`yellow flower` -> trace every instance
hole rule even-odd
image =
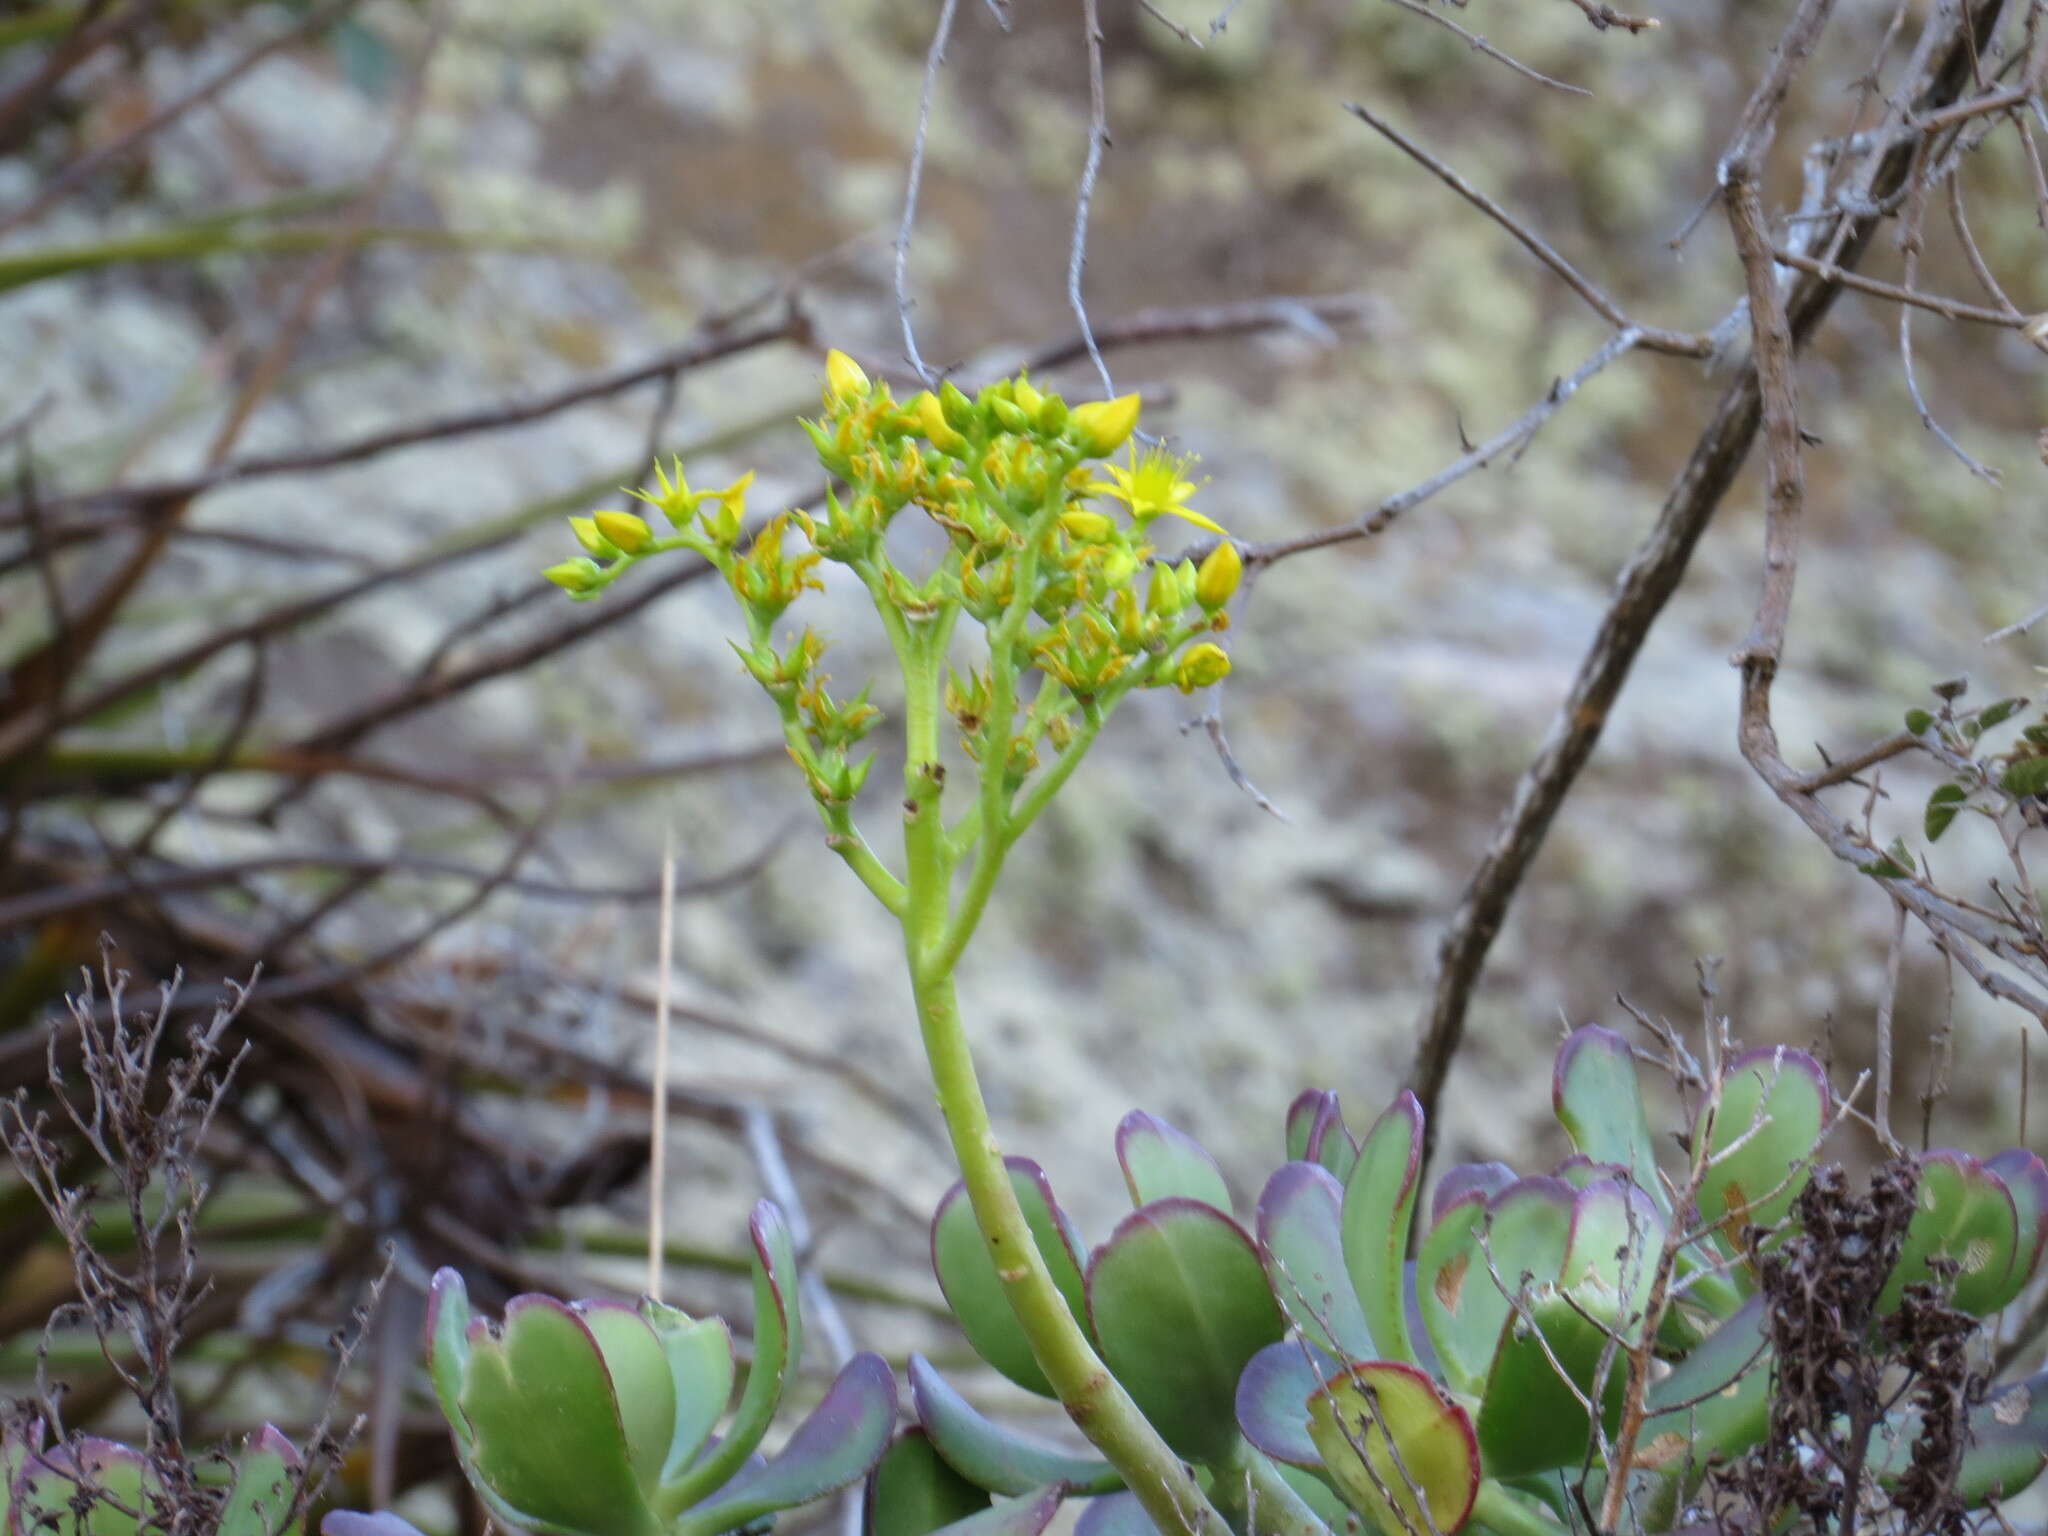
[[[1140,529],[1161,515],[1172,515],[1221,536],[1226,531],[1211,519],[1187,506],[1186,501],[1207,481],[1191,482],[1182,476],[1193,461],[1191,457],[1177,457],[1155,448],[1140,454],[1133,448],[1129,466],[1104,465],[1110,479],[1087,482],[1083,490],[1124,502]]]

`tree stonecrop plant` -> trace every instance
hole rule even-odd
[[[1156,561],[1149,528],[1169,515],[1220,535],[1221,528],[1191,507],[1185,461],[1133,442],[1141,407],[1136,395],[1072,406],[1020,375],[969,396],[950,383],[899,402],[842,352],[829,356],[821,419],[804,424],[834,486],[821,513],[786,512],[744,539],[745,480],[711,493],[690,490],[679,466],[641,496],[668,531],[629,511],[602,511],[572,524],[586,554],[549,569],[549,578],[578,598],[592,598],[638,561],[679,549],[713,563],[737,598],[747,627],[739,658],[777,707],[790,754],[805,776],[831,846],[900,925],[922,1037],[977,1229],[1035,1370],[1166,1529],[1219,1530],[1219,1517],[1189,1470],[1090,1344],[1032,1233],[993,1133],[958,1004],[954,977],[1011,850],[1073,774],[1118,703],[1139,687],[1205,687],[1229,673],[1229,657],[1215,641],[1244,568],[1237,548],[1223,538],[1201,564]],[[827,643],[810,628],[776,634],[825,561],[846,567],[867,590],[900,670],[906,768],[900,804],[901,868],[892,868],[856,826],[853,811],[875,759],[854,754],[880,717],[867,688],[836,699],[820,666]],[[889,546],[892,521],[912,507],[944,533],[943,553],[923,569],[906,569]],[[950,716],[966,771],[949,776],[943,734]]]

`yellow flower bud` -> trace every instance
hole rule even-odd
[[[587,554],[600,559],[608,559],[618,554],[619,550],[598,531],[594,517],[570,517],[569,522],[575,537]]]
[[[1071,510],[1061,514],[1059,521],[1062,528],[1073,538],[1080,542],[1094,544],[1106,542],[1115,531],[1115,524],[1111,518],[1103,514],[1086,510]]]
[[[1192,647],[1182,655],[1176,667],[1175,684],[1183,693],[1191,694],[1198,688],[1213,685],[1229,675],[1231,664],[1228,654],[1219,646],[1209,641]]]
[[[634,513],[612,510],[602,510],[593,514],[592,520],[598,533],[624,554],[633,555],[644,552],[653,542],[653,536],[648,524]]]
[[[1035,414],[1037,427],[1043,432],[1049,434],[1057,434],[1065,428],[1069,418],[1069,410],[1063,398],[1056,394],[1045,396]]]
[[[1015,404],[1029,416],[1036,418],[1046,397],[1028,381],[1028,375],[1020,373],[1011,385],[1011,397]]]
[[[1239,587],[1243,573],[1242,557],[1234,544],[1226,540],[1218,545],[1202,562],[1197,574],[1196,596],[1203,608],[1213,613],[1225,605]]]
[[[846,402],[865,396],[872,386],[869,377],[856,361],[843,351],[833,349],[828,352],[826,363],[826,375],[829,395],[837,401]]]
[[[1114,452],[1130,438],[1137,425],[1141,408],[1140,395],[1133,393],[1104,402],[1090,402],[1074,408],[1070,414],[1070,422],[1077,443],[1089,457],[1104,457]]]
[[[911,403],[926,438],[942,452],[954,454],[966,446],[966,439],[948,423],[939,399],[929,391],[923,391]]]

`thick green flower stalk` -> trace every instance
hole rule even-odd
[[[1157,561],[1148,530],[1169,515],[1220,535],[1217,524],[1192,508],[1186,461],[1132,443],[1141,407],[1137,395],[1073,406],[1018,375],[970,397],[950,383],[900,402],[842,352],[828,358],[822,417],[803,424],[834,484],[821,511],[787,511],[746,536],[745,479],[715,491],[691,491],[678,464],[638,497],[658,518],[613,509],[571,522],[585,553],[547,572],[576,598],[593,598],[639,560],[683,548],[713,563],[738,600],[747,628],[739,659],[779,711],[788,749],[814,797],[829,845],[900,924],[923,1038],[976,1227],[1035,1370],[1165,1531],[1215,1531],[1218,1517],[1190,1472],[1101,1360],[1069,1309],[1030,1231],[991,1128],[957,1005],[954,977],[1011,849],[1073,774],[1119,701],[1140,687],[1206,687],[1229,673],[1229,656],[1214,640],[1244,567],[1227,538],[1200,564]],[[881,719],[867,685],[847,697],[828,691],[822,636],[784,622],[826,561],[846,567],[866,587],[901,673],[906,770],[898,805],[902,856],[893,867],[855,824],[854,809],[875,761],[860,745]],[[945,532],[945,554],[927,569],[906,570],[887,546],[892,520],[911,508]],[[948,720],[966,770],[949,777],[944,737]]]

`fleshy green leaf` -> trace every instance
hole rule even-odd
[[[2027,704],[2025,697],[2013,697],[1999,700],[1984,707],[1976,717],[1980,730],[1989,730],[2005,722]]]
[[[1726,1070],[1720,1109],[1708,1141],[1712,1160],[1698,1192],[1698,1212],[1730,1254],[1742,1252],[1741,1231],[1746,1223],[1770,1229],[1783,1220],[1808,1177],[1811,1162],[1829,1119],[1832,1101],[1826,1078],[1818,1062],[1802,1051],[1766,1047],[1741,1054]]]
[[[908,1373],[913,1410],[935,1449],[953,1470],[976,1486],[1000,1495],[1024,1495],[1042,1484],[1061,1483],[1077,1494],[1108,1492],[1122,1487],[1121,1477],[1102,1460],[1074,1455],[1018,1434],[986,1418],[953,1389],[922,1355],[912,1354]]]
[[[1315,1344],[1346,1359],[1368,1359],[1377,1354],[1345,1264],[1341,1226],[1342,1188],[1329,1172],[1312,1162],[1285,1163],[1269,1181],[1256,1209],[1258,1248],[1272,1293],[1289,1319]]]
[[[1477,1231],[1487,1214],[1487,1200],[1483,1191],[1475,1186],[1440,1212],[1420,1247],[1416,1269],[1415,1290],[1425,1330],[1451,1383],[1461,1391],[1477,1392],[1499,1332],[1497,1322],[1489,1335],[1483,1327],[1460,1330],[1467,1287],[1493,1288],[1478,1247]]]
[[[426,1325],[428,1374],[442,1413],[461,1452],[467,1456],[472,1436],[458,1406],[469,1355],[468,1334],[473,1317],[463,1281],[458,1271],[444,1266],[435,1273],[430,1286]]]
[[[1129,1215],[1091,1259],[1087,1275],[1088,1307],[1104,1360],[1171,1447],[1191,1460],[1207,1461],[1223,1454],[1236,1438],[1234,1402],[1237,1379],[1254,1353],[1283,1336],[1284,1325],[1251,1240],[1236,1223],[1211,1207],[1193,1200],[1171,1199],[1152,1203]]]
[[[1288,1113],[1286,1141],[1289,1161],[1305,1161],[1320,1164],[1342,1183],[1348,1177],[1357,1155],[1357,1144],[1346,1127],[1337,1094],[1326,1090],[1310,1090],[1297,1097]]]
[[[1322,1458],[1309,1431],[1309,1398],[1340,1373],[1337,1365],[1304,1340],[1290,1339],[1267,1346],[1252,1357],[1241,1376],[1236,1395],[1236,1417],[1243,1435],[1255,1448],[1277,1461],[1304,1467],[1320,1467]]]
[[[676,1427],[676,1391],[667,1353],[647,1321],[636,1308],[620,1302],[601,1299],[578,1303],[575,1308],[600,1348],[626,1435],[629,1457],[644,1493],[653,1491],[669,1458]]]
[[[1500,1477],[1520,1477],[1579,1462],[1587,1451],[1591,1428],[1586,1403],[1598,1399],[1607,1428],[1614,1428],[1627,1379],[1626,1353],[1608,1345],[1617,1337],[1625,1347],[1635,1339],[1665,1232],[1662,1217],[1645,1192],[1629,1183],[1611,1180],[1590,1184],[1574,1201],[1568,1243],[1555,1285],[1531,1290],[1526,1315],[1513,1317],[1504,1330],[1482,1400],[1477,1429],[1489,1473]]]
[[[1957,1492],[1968,1506],[1976,1507],[1992,1497],[2011,1498],[2026,1490],[2048,1464],[2048,1370],[2020,1382],[1990,1388],[1985,1400],[1970,1411],[1971,1432],[1958,1480]]]
[[[1346,1501],[1387,1536],[1430,1530],[1450,1536],[1464,1525],[1477,1494],[1481,1472],[1478,1444],[1468,1415],[1417,1368],[1396,1362],[1359,1363],[1314,1394],[1310,1401],[1310,1433],[1327,1469]]]
[[[1950,783],[1939,786],[1932,792],[1924,811],[1924,833],[1930,843],[1937,841],[1952,823],[1967,799],[1967,791],[1959,784]]]
[[[2037,1154],[2021,1149],[2008,1149],[1987,1160],[1985,1167],[2003,1182],[2014,1200],[2018,1229],[2013,1268],[2008,1280],[2015,1296],[2033,1279],[2048,1243],[2048,1165]]]
[[[1664,1209],[1667,1205],[1656,1169],[1654,1148],[1632,1049],[1621,1034],[1594,1024],[1575,1029],[1558,1052],[1553,1073],[1553,1109],[1578,1153],[1596,1163],[1614,1164],[1626,1170],[1634,1183]]]
[[[1651,1414],[1638,1445],[1637,1464],[1656,1470],[1683,1467],[1688,1493],[1713,1456],[1732,1458],[1760,1441],[1768,1431],[1771,1358],[1765,1327],[1765,1304],[1762,1295],[1755,1295],[1650,1387],[1645,1400]]]
[[[2018,1213],[2008,1186],[1975,1159],[1958,1151],[1939,1150],[1923,1154],[1919,1161],[1920,1181],[1916,1208],[1905,1237],[1898,1261],[1879,1301],[1881,1310],[1895,1308],[1906,1286],[1931,1278],[1933,1260],[1945,1259],[1956,1264],[1952,1301],[1961,1310],[1979,1315],[2011,1297],[2005,1289],[2018,1241]]]
[[[693,1320],[678,1310],[650,1301],[642,1301],[642,1311],[661,1342],[668,1362],[676,1403],[674,1430],[660,1478],[671,1483],[681,1478],[702,1451],[729,1402],[736,1375],[734,1351],[729,1327],[720,1317]]]
[[[251,1437],[237,1462],[235,1479],[222,1510],[216,1536],[280,1536],[293,1516],[299,1477],[304,1467],[298,1452],[288,1439],[274,1427],[268,1425]]]
[[[913,1426],[897,1436],[871,1471],[865,1490],[865,1536],[923,1536],[990,1509],[990,1495],[952,1469],[933,1447],[923,1428]]]
[[[1512,1308],[1511,1297],[1525,1281],[1535,1287],[1554,1283],[1562,1268],[1569,1242],[1575,1193],[1564,1181],[1549,1176],[1518,1180],[1493,1196],[1460,1245],[1450,1233],[1424,1250],[1433,1267],[1418,1287],[1427,1323],[1434,1308],[1439,1313],[1430,1331],[1446,1363],[1446,1372],[1473,1382],[1483,1381],[1490,1370]]]
[[[1131,1111],[1117,1127],[1116,1154],[1134,1207],[1172,1197],[1195,1199],[1228,1215],[1232,1209],[1229,1191],[1219,1166],[1204,1148],[1168,1122],[1140,1111]]]
[[[133,1536],[139,1526],[134,1513],[155,1514],[158,1483],[142,1454],[131,1447],[98,1437],[80,1436],[46,1450],[15,1453],[21,1460],[10,1489],[6,1515],[10,1536]],[[82,1517],[75,1506],[83,1500],[88,1503]]]
[[[1499,1191],[1516,1181],[1517,1175],[1510,1165],[1500,1162],[1481,1162],[1454,1165],[1443,1173],[1433,1193],[1430,1208],[1430,1222],[1433,1227],[1452,1206],[1477,1196],[1482,1204]]]
[[[1416,1359],[1407,1323],[1404,1268],[1409,1228],[1417,1193],[1423,1135],[1423,1113],[1415,1095],[1404,1091],[1366,1134],[1347,1184],[1341,1212],[1344,1259],[1368,1327],[1381,1355],[1411,1363]]]
[[[859,1354],[842,1370],[816,1409],[802,1422],[776,1458],[741,1472],[716,1498],[693,1509],[674,1526],[675,1536],[710,1536],[750,1524],[776,1512],[808,1503],[866,1477],[887,1446],[897,1412],[894,1376],[879,1355]]]
[[[524,1294],[509,1301],[502,1330],[495,1338],[483,1320],[473,1320],[469,1332],[470,1356],[458,1406],[473,1433],[469,1471],[480,1489],[518,1517],[511,1522],[530,1531],[609,1536],[654,1536],[660,1526],[645,1502],[630,1462],[610,1379],[595,1339],[581,1318],[554,1298]]]
[[[787,1387],[801,1365],[802,1320],[797,1298],[798,1271],[792,1238],[785,1218],[774,1203],[764,1200],[755,1205],[748,1227],[753,1248],[754,1346],[745,1388],[727,1431],[706,1456],[679,1476],[665,1477],[659,1500],[662,1513],[669,1516],[700,1503],[734,1478],[759,1446]]]
[[[971,1346],[984,1360],[1016,1384],[1045,1397],[1053,1394],[1019,1325],[993,1261],[989,1256],[963,1184],[956,1184],[943,1196],[934,1219],[931,1240],[934,1270],[947,1301]],[[1085,1284],[1071,1225],[1057,1205],[1041,1168],[1026,1158],[1006,1159],[1011,1181],[1040,1252],[1070,1310],[1087,1328]]]
[[[1907,711],[1904,717],[1905,728],[1910,733],[1917,736],[1925,733],[1934,724],[1934,716],[1928,710],[1915,708]]]

